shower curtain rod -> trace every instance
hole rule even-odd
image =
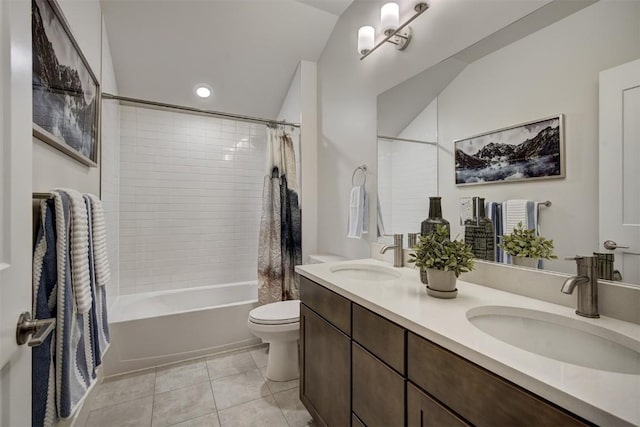
[[[437,145],[437,143],[428,141],[412,139],[403,138],[380,135],[377,135],[378,138],[381,139],[396,141],[409,142],[421,143],[431,145]]]
[[[193,113],[206,115],[236,120],[240,121],[270,125],[278,125],[291,126],[296,128],[300,128],[300,123],[294,123],[254,117],[208,110],[185,106],[146,100],[115,95],[103,92],[102,97],[103,100],[115,100],[127,103],[139,104],[166,109],[178,110]]]

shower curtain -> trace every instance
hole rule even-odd
[[[294,270],[295,266],[302,263],[301,238],[301,212],[299,208],[295,153],[291,136],[283,129],[267,127],[267,173],[264,180],[261,222],[260,227],[258,259],[258,298],[260,304],[293,299],[299,299],[299,280]]]

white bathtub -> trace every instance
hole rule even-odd
[[[110,320],[111,346],[105,358],[104,365],[105,376],[152,367],[253,345],[260,343],[260,339],[256,338],[248,331],[247,322],[249,311],[257,306],[257,285],[255,281],[176,290],[119,296],[110,311]]]

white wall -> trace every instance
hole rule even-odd
[[[102,103],[101,130],[101,145],[99,166],[95,168],[89,168],[40,140],[33,138],[33,192],[42,192],[58,187],[65,187],[101,196],[104,203],[108,234],[107,238],[112,280],[108,287],[109,305],[118,293],[118,215],[118,192],[119,110],[113,101],[106,101]],[[60,6],[75,38],[95,75],[101,84],[101,91],[117,94],[118,90],[108,41],[102,17],[100,2],[96,0],[65,0],[60,2]]]
[[[553,207],[543,209],[541,214],[542,234],[554,240],[557,254],[561,258],[579,253],[588,254],[598,249],[598,72],[640,57],[640,2],[601,1],[469,65],[439,96],[440,190],[443,200],[443,213],[451,222],[453,236],[461,231],[457,221],[458,197],[482,196],[490,200],[504,200],[518,198],[552,201]],[[559,114],[565,113],[566,179],[532,182],[486,185],[457,188],[454,184],[453,140],[519,123]],[[573,262],[557,261],[544,265],[550,269],[569,272],[576,270]]]
[[[91,168],[84,165],[40,140],[33,138],[33,191],[45,191],[58,187],[65,187],[99,195],[100,191],[100,168]],[[102,18],[99,0],[66,0],[59,3],[74,36],[96,77],[102,82],[101,71],[113,74],[113,68],[102,71]]]
[[[318,164],[317,160],[318,156],[317,87],[317,68],[316,63],[303,60],[299,65],[277,118],[301,123],[301,127],[298,133],[299,139],[299,149],[296,153],[299,164],[300,192],[300,205],[302,209],[302,248],[303,262],[306,262],[308,254],[317,253],[318,243]]]
[[[373,1],[355,1],[339,19],[318,63],[318,115],[319,119],[318,140],[318,249],[322,252],[329,252],[353,258],[369,257],[369,240],[375,241],[375,232],[365,240],[346,239],[348,203],[351,186],[351,175],[355,167],[365,163],[371,168],[366,184],[371,196],[370,224],[375,224],[377,158],[376,151],[376,97],[380,93],[435,64],[543,5],[549,1],[505,2],[478,2],[434,0],[431,9],[412,23],[415,38],[405,52],[396,51],[391,45],[383,47],[361,62],[357,53],[357,30],[360,26],[378,22],[380,6],[385,2]],[[432,38],[434,31],[441,31],[446,37]],[[403,15],[408,2],[402,2]],[[462,16],[471,21],[464,22]]]
[[[122,106],[121,110],[120,189],[120,293],[125,294],[256,280],[258,239],[266,147],[265,126],[214,118],[135,107]]]

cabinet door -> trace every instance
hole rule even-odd
[[[407,423],[408,427],[462,427],[469,425],[436,401],[409,382],[407,384]]]
[[[357,344],[353,342],[352,353],[353,407],[353,411],[362,422],[369,427],[376,427],[403,426],[405,409],[405,381],[403,377]]]
[[[350,397],[350,338],[341,332],[302,303],[300,309],[301,382],[300,391],[301,400],[320,425],[341,427],[350,425],[351,418]]]

